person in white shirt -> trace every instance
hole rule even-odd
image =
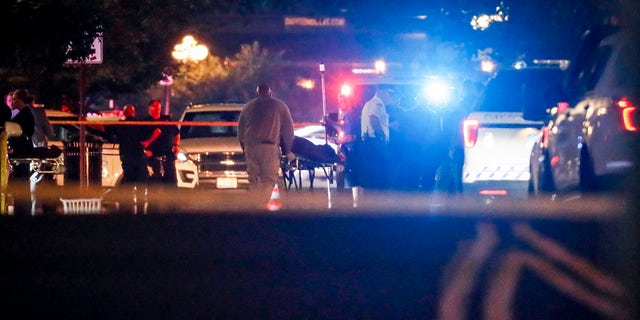
[[[361,115],[361,134],[363,142],[363,154],[367,156],[362,162],[362,173],[360,179],[362,187],[370,189],[385,189],[389,187],[389,172],[388,167],[390,160],[388,147],[389,137],[389,116],[386,109],[386,104],[390,104],[394,102],[393,90],[390,87],[378,86],[373,97],[365,103]]]
[[[388,142],[389,138],[389,116],[386,110],[385,104],[385,100],[390,100],[390,94],[389,89],[378,87],[373,97],[364,104],[361,116],[361,134],[363,139],[376,139]]]

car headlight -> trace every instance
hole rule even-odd
[[[183,152],[179,152],[177,155],[177,159],[182,162],[186,162],[189,158],[187,154]]]

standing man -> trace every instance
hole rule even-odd
[[[364,188],[375,189],[384,189],[388,187],[389,181],[389,157],[388,153],[389,131],[389,116],[384,105],[392,103],[392,96],[391,89],[383,86],[378,86],[373,97],[364,104],[361,116],[361,134],[363,141],[363,153],[367,158],[362,160],[362,168],[361,183]]]
[[[246,104],[241,112],[238,122],[238,140],[245,154],[251,190],[256,205],[263,207],[268,201],[271,192],[277,182],[280,165],[281,152],[285,153],[289,161],[295,160],[295,155],[291,152],[294,139],[293,122],[288,106],[282,101],[272,97],[272,92],[267,84],[260,84],[257,88],[257,97]]]
[[[128,203],[127,207],[132,209],[134,213],[143,212],[142,202],[147,186],[148,175],[147,162],[147,158],[143,144],[145,129],[138,125],[122,125],[115,127],[115,135],[119,144],[120,157],[122,164],[123,172],[122,187],[125,191],[123,196],[128,197],[133,196],[128,200],[133,200],[132,203]],[[130,104],[123,106],[124,121],[135,121],[136,115],[135,105]]]
[[[149,164],[152,170],[152,173],[150,178],[152,182],[159,182],[164,186],[177,186],[177,181],[175,165],[176,155],[179,150],[180,134],[177,126],[156,124],[156,125],[149,126],[150,130],[149,138],[142,142],[143,147],[150,152]],[[161,116],[162,107],[159,100],[151,100],[148,105],[148,110],[149,116],[144,119],[147,121],[170,121],[169,116]]]

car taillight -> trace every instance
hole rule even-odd
[[[543,148],[546,149],[548,148],[549,132],[549,127],[546,126],[542,128],[541,140],[542,139]]]
[[[638,127],[634,120],[634,115],[637,108],[625,97],[618,101],[617,104],[621,110],[622,122],[623,128],[627,131],[634,132],[638,132]]]
[[[463,121],[463,133],[464,143],[465,147],[471,147],[475,146],[477,140],[479,123],[477,119],[467,119]]]

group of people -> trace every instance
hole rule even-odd
[[[170,124],[162,124],[170,118],[161,114],[162,107],[159,100],[151,100],[147,106],[148,116],[142,119],[137,118],[136,106],[129,104],[122,108],[125,122],[142,120],[156,123],[111,125],[104,127],[106,133],[112,135],[118,143],[123,171],[121,186],[124,196],[124,210],[136,212],[148,210],[146,201],[147,189],[150,184],[164,188],[177,186],[175,165],[176,155],[179,151],[180,134],[177,126]],[[291,162],[296,156],[291,152],[294,139],[293,122],[288,106],[282,101],[273,97],[271,90],[267,84],[260,84],[257,89],[257,97],[247,103],[240,116],[238,128],[238,139],[247,157],[249,179],[254,202],[258,207],[263,206],[268,201],[279,175],[281,151]],[[17,123],[22,128],[22,135],[15,137],[11,137],[9,143],[12,155],[28,157],[34,148],[47,147],[47,138],[52,130],[43,109],[34,107],[34,98],[29,91],[20,89],[7,94],[6,104],[0,108],[0,126],[4,127],[5,120]],[[28,163],[16,165],[12,169],[12,193],[25,194],[30,190],[27,182],[34,173]],[[17,200],[14,207],[17,214],[35,214],[35,198],[30,202]],[[40,213],[52,209],[40,208]]]
[[[351,185],[373,190],[414,190],[419,189],[449,193],[462,193],[462,167],[464,159],[461,122],[477,97],[477,92],[472,91],[468,80],[463,87],[464,98],[447,114],[425,114],[425,108],[402,108],[400,98],[390,86],[377,86],[374,94],[361,109],[346,115],[351,120],[346,122],[359,138],[354,144],[357,151],[351,150],[352,154],[346,160],[352,169]],[[246,156],[250,186],[259,209],[269,198],[270,192],[277,182],[281,155],[285,155],[289,162],[296,157],[291,151],[294,140],[293,123],[289,109],[284,102],[273,97],[268,85],[262,84],[257,87],[257,97],[247,103],[241,113],[238,126],[238,139]]]
[[[124,209],[140,212],[145,204],[142,200],[146,194],[148,185],[153,184],[160,187],[177,186],[175,163],[180,137],[177,126],[159,123],[170,119],[161,114],[162,107],[159,100],[151,100],[147,106],[148,114],[142,121],[156,122],[149,125],[120,125],[108,126],[104,129],[118,141],[123,171],[122,186],[131,202],[125,200],[125,205],[133,205]],[[11,121],[19,125],[22,131],[21,135],[8,138],[9,156],[14,159],[27,158],[37,158],[41,149],[58,148],[48,145],[48,138],[53,132],[43,107],[34,105],[35,97],[29,90],[17,89],[6,96],[5,105],[0,106],[0,127],[4,127],[5,121]],[[54,182],[52,174],[43,174],[28,162],[13,162],[11,173],[10,192],[15,195],[14,204],[14,213],[21,215],[31,215],[55,211],[56,204],[39,200],[48,198],[38,194],[47,190],[43,182]],[[136,107],[130,104],[123,107],[126,122],[136,120]],[[32,197],[25,197],[28,193]]]
[[[257,97],[246,103],[238,120],[238,140],[245,154],[249,178],[252,203],[258,208],[263,208],[268,201],[279,176],[281,156],[285,156],[288,161],[294,161],[295,155],[292,151],[294,140],[293,120],[288,106],[281,100],[273,97],[270,87],[266,84],[260,84],[257,88]],[[160,123],[170,119],[160,113],[162,108],[160,100],[151,100],[147,106],[148,116],[142,120],[156,122],[149,125],[140,124],[107,126],[106,130],[113,134],[119,144],[123,173],[122,187],[133,196],[132,209],[137,212],[145,202],[138,200],[144,198],[149,183],[175,187],[177,183],[175,165],[176,155],[179,151],[180,133],[176,125]],[[404,175],[393,170],[394,162],[392,155],[395,151],[391,140],[395,130],[388,109],[399,101],[391,88],[380,86],[376,89],[374,96],[365,103],[361,111],[357,128],[361,137],[358,154],[367,154],[367,160],[356,163],[359,173],[355,185],[374,190],[389,189],[393,187],[393,179],[416,177],[412,174]],[[0,125],[9,119],[19,124],[23,132],[21,136],[12,138],[10,142],[13,152],[25,152],[35,147],[46,146],[46,137],[51,130],[47,120],[33,105],[33,97],[25,90],[15,90],[10,96],[11,108],[4,106],[0,112]],[[461,193],[460,179],[461,169],[461,140],[458,135],[458,126],[451,122],[452,132],[439,136],[452,138],[445,145],[446,149],[437,169],[432,168],[435,173],[435,187]],[[123,107],[124,122],[137,120],[135,105],[129,104]],[[30,173],[28,168],[14,168],[14,175],[28,177]],[[19,110],[12,117],[12,109]],[[406,167],[407,163],[399,164]]]
[[[124,199],[125,210],[130,210],[134,213],[145,212],[147,203],[145,199],[149,184],[159,187],[165,191],[177,186],[176,171],[175,166],[176,154],[179,150],[180,135],[177,125],[160,123],[170,120],[169,117],[161,114],[162,106],[159,100],[151,100],[147,105],[148,116],[141,120],[155,123],[148,125],[122,125],[110,126],[106,129],[114,136],[119,144],[120,156],[123,172],[121,187],[124,191]],[[125,122],[138,120],[135,106],[127,103],[122,110],[125,117]]]
[[[466,79],[461,89],[461,99],[449,108],[445,110],[434,111],[419,105],[414,97],[405,97],[391,85],[377,85],[373,94],[364,104],[362,108],[351,107],[345,115],[346,135],[358,137],[348,144],[346,149],[350,154],[346,163],[350,177],[351,185],[373,190],[432,191],[453,194],[462,194],[462,169],[464,162],[464,152],[462,132],[462,121],[478,99],[479,90],[473,81]]]
[[[52,132],[52,127],[47,118],[43,107],[34,105],[35,96],[31,91],[24,89],[18,89],[7,94],[4,105],[0,106],[0,126],[4,127],[6,122],[10,121],[20,126],[22,133],[18,136],[9,137],[8,141],[10,157],[19,158],[37,157],[39,150],[48,148],[48,137]],[[33,214],[48,210],[51,204],[39,201],[41,189],[38,184],[52,181],[51,177],[41,173],[39,167],[35,168],[28,162],[17,162],[12,165],[12,193],[18,195],[15,200],[14,207],[16,213],[25,214]],[[41,166],[46,164],[37,164]]]

